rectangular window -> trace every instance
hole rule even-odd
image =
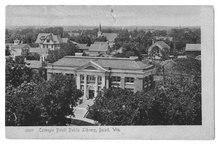
[[[87,78],[87,82],[90,83],[95,83],[95,76],[93,75],[88,75]]]
[[[121,78],[122,77],[115,76],[112,77],[112,82],[119,82],[120,84]]]
[[[80,85],[80,90],[83,91],[84,91],[84,85]]]
[[[132,77],[126,77],[125,80],[126,83],[134,83],[134,78]]]
[[[80,83],[84,83],[84,75],[80,75]]]
[[[144,85],[144,89],[147,90],[148,88],[148,78],[147,75],[144,79],[144,83],[143,81]]]
[[[100,76],[98,76],[98,84],[101,84],[102,82],[102,77]]]
[[[69,79],[73,79],[74,78],[74,74],[65,73],[67,74],[65,74]]]

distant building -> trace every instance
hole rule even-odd
[[[39,33],[37,38],[36,43],[39,44],[40,48],[46,48],[50,50],[53,50],[60,49],[60,44],[63,43],[62,39],[59,35],[55,35],[51,33]]]
[[[201,55],[201,44],[186,44],[185,52],[187,56],[188,57],[195,58],[200,55]]]
[[[89,46],[86,44],[82,44],[76,43],[76,45],[80,51],[85,53],[86,54],[90,54],[88,53],[89,51]]]
[[[67,56],[63,58],[46,67],[47,71],[47,79],[50,79],[52,74],[57,74],[61,73],[66,75],[70,77],[76,77],[77,88],[82,90],[84,93],[83,99],[91,99],[97,96],[98,92],[104,88],[118,87],[129,90],[135,92],[145,90],[151,90],[154,86],[154,76],[155,70],[153,65],[143,63],[143,62],[139,61],[135,58],[113,58],[99,57],[71,56]]]
[[[89,56],[93,56],[106,55],[108,54],[109,48],[108,42],[94,42],[94,44],[91,44],[89,47],[88,52]]]
[[[106,37],[109,47],[114,47],[112,46],[116,43],[114,43],[116,37],[117,39],[118,34],[116,33],[102,33],[101,27],[101,23],[99,26],[98,34],[97,32],[97,37]]]
[[[42,48],[38,47],[36,48],[30,48],[29,51],[31,53],[36,53],[40,55],[40,60],[44,61],[45,59],[46,57],[47,59],[48,53],[48,49],[46,48]]]
[[[149,47],[148,52],[148,57],[154,60],[161,60],[168,59],[170,54],[170,46],[165,43],[166,42],[160,41],[158,41],[154,43]]]
[[[13,44],[9,46],[9,48],[11,55],[11,56],[14,60],[16,56],[18,56],[27,55],[29,52],[30,46],[27,44],[20,44],[16,43],[15,45]]]
[[[165,36],[155,36],[155,40],[158,41],[162,41],[160,40],[164,41],[169,40],[169,41],[173,41],[173,37]]]

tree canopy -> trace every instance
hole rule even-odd
[[[72,80],[60,74],[61,75],[54,75],[51,80],[38,83],[32,82],[34,81],[29,82],[25,82],[21,84],[21,85],[17,87],[13,87],[12,85],[7,85],[6,90],[6,126],[39,126],[45,125],[49,126],[58,125],[66,125],[70,123],[70,121],[66,116],[74,116],[73,111],[73,107],[76,106],[79,99],[82,95],[81,91],[76,89],[75,81],[73,78]]]

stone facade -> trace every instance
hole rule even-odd
[[[154,83],[153,78],[154,72],[155,74],[154,66],[150,65],[146,65],[141,62],[134,59],[124,58],[119,58],[85,57],[79,57],[66,57],[56,62],[52,65],[47,67],[47,79],[49,79],[53,73],[61,73],[71,77],[75,77],[76,79],[77,89],[84,91],[84,99],[91,99],[96,96],[97,96],[98,92],[102,90],[103,88],[118,87],[129,90],[135,92],[144,90],[148,90],[152,88]],[[131,63],[132,67],[126,66],[119,69],[120,65],[125,65]],[[115,64],[116,61],[119,64]],[[102,65],[106,63],[106,66]],[[137,66],[140,65],[141,67]],[[69,62],[72,61],[72,63]],[[65,63],[66,60],[66,65]]]

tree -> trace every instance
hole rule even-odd
[[[25,82],[17,87],[11,85],[7,85],[6,90],[6,126],[47,126],[60,125],[64,126],[70,123],[70,121],[66,116],[74,116],[73,111],[73,107],[77,105],[79,99],[82,95],[81,91],[76,89],[75,80],[73,79],[68,79],[65,75],[59,74],[61,75],[53,75],[49,81],[33,82],[33,81],[29,82]]]
[[[19,86],[21,84],[25,81],[30,82],[32,76],[32,72],[30,68],[26,66],[26,65],[23,60],[24,59],[17,59],[17,61],[9,60],[6,61],[6,85],[10,84],[11,85],[15,87]]]
[[[30,53],[28,53],[26,59],[29,60],[40,60],[40,55],[38,53],[32,52]]]
[[[7,45],[5,49],[5,56],[10,56],[11,54],[10,49],[9,51],[9,46]]]
[[[95,42],[96,41],[101,42],[106,42],[107,40],[107,38],[103,36],[101,37],[96,38]]]
[[[6,126],[32,126],[43,125],[43,123],[41,117],[42,109],[41,102],[40,98],[36,96],[36,89],[37,85],[34,83],[29,83],[25,82],[18,86],[17,88],[11,85],[6,86]]]
[[[76,47],[74,44],[70,43],[64,44],[66,43],[60,45],[60,49],[56,50],[49,50],[48,55],[46,60],[50,63],[52,63],[64,57],[64,56],[71,55],[69,56],[74,56],[77,48]]]
[[[73,109],[74,106],[76,106],[79,99],[82,95],[81,91],[76,89],[75,79],[70,79],[67,77],[61,74],[58,75],[53,75],[51,79],[47,82],[45,88],[47,89],[43,92],[45,92],[43,96],[43,105],[45,110],[44,117],[46,121],[47,119],[47,125],[64,125],[68,124],[70,120],[67,119],[67,116],[74,116]]]
[[[155,89],[147,92],[143,91],[143,92],[132,93],[126,90],[118,88],[108,89],[103,91],[97,98],[93,106],[90,108],[89,113],[90,118],[99,121],[103,125],[202,125],[201,100],[201,65],[200,61],[196,60],[188,59],[176,59],[171,67],[165,66],[166,84],[160,84],[159,82]]]

